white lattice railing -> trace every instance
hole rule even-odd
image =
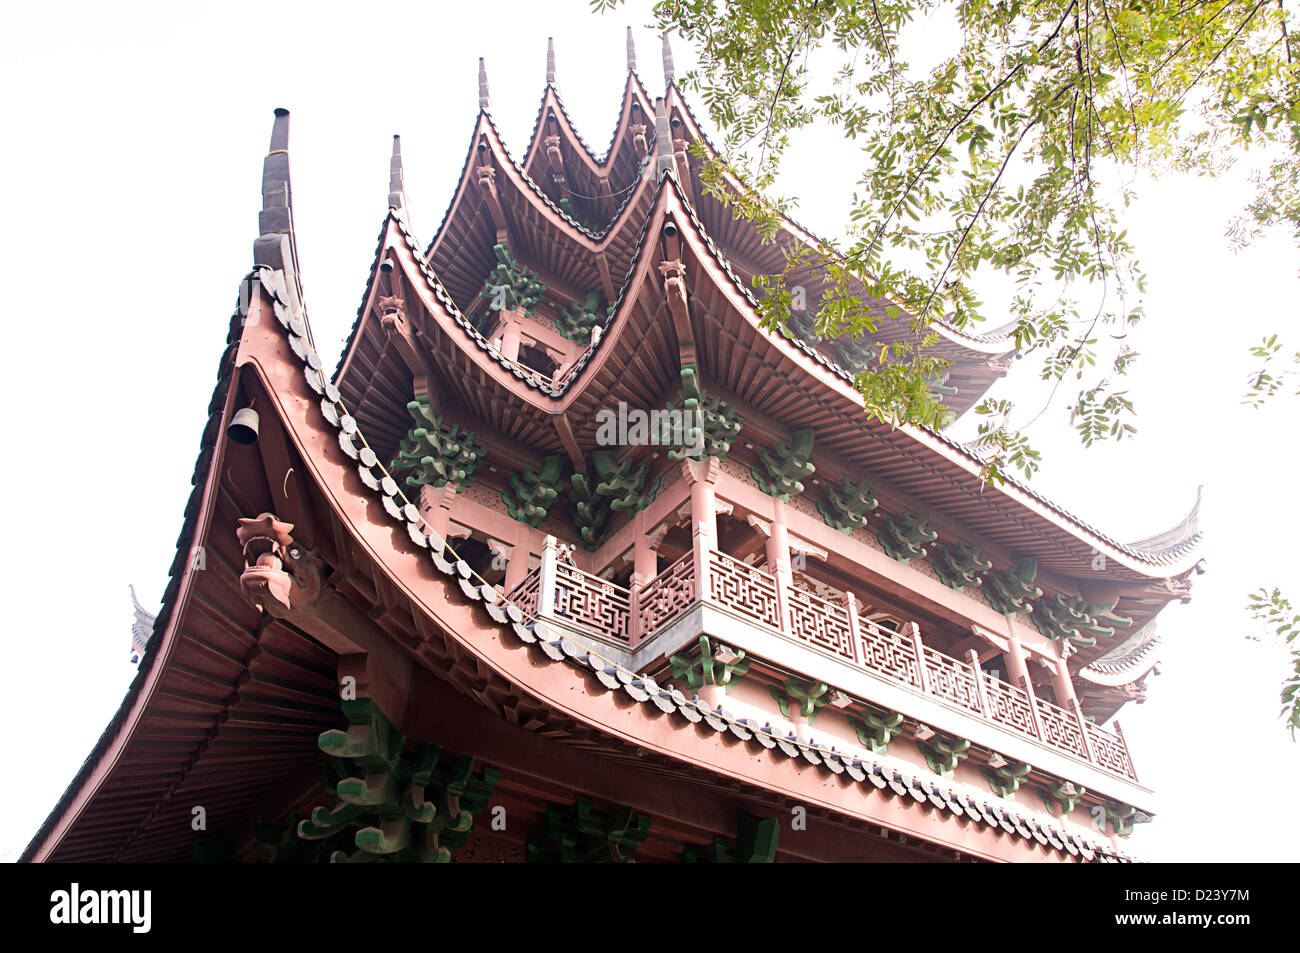
[[[1040,698],[1036,699],[1038,717],[1042,740],[1053,746],[1067,751],[1086,760],[1088,756],[1087,746],[1079,719],[1075,714]]]
[[[630,595],[628,590],[609,581],[585,572],[571,565],[560,563],[555,566],[556,585],[554,611],[556,616],[599,637],[626,645],[629,641]]]
[[[931,692],[967,710],[982,713],[982,707],[973,669],[969,664],[961,662],[926,646],[923,653],[927,686]]]
[[[638,598],[641,639],[648,637],[661,626],[673,619],[696,600],[696,579],[693,552],[688,552],[669,567],[665,569],[639,591]]]
[[[860,662],[867,668],[908,685],[918,688],[922,685],[919,674],[917,646],[911,637],[877,625],[869,620],[859,617]]]
[[[802,641],[851,662],[857,661],[848,611],[842,604],[837,604],[796,588],[790,588],[789,598],[791,634]]]
[[[522,582],[506,595],[506,600],[512,602],[528,617],[533,617],[537,614],[540,579],[540,567],[531,570]]]
[[[988,701],[990,717],[1001,724],[1008,726],[1030,736],[1037,736],[1028,694],[1024,690],[983,672],[985,695]]]
[[[1092,760],[1099,766],[1111,771],[1128,777],[1136,781],[1136,774],[1131,762],[1123,736],[1109,731],[1096,725],[1089,723],[1087,727],[1088,737],[1092,751]]]
[[[712,600],[737,612],[749,616],[775,628],[781,628],[776,580],[773,576],[717,551],[710,550],[708,554],[709,595]]]
[[[914,624],[897,633],[857,615],[852,598],[842,605],[792,587],[782,593],[776,577],[723,553],[707,549],[704,567],[697,567],[692,550],[665,569],[636,594],[636,627],[632,626],[631,591],[555,559],[553,547],[543,552],[543,566],[529,573],[508,597],[529,614],[547,614],[606,641],[629,647],[651,636],[700,599],[783,632],[794,640],[922,692],[952,706],[1132,780],[1137,778],[1122,733],[1109,731],[1085,721],[1080,714],[1031,695],[1026,686],[1015,686],[982,671],[972,652],[970,661],[960,661],[924,644]],[[542,598],[541,585],[546,578],[553,578],[553,599]],[[782,626],[783,608],[790,621]]]

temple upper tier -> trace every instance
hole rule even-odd
[[[760,324],[752,277],[780,273],[788,251],[818,241],[793,221],[769,244],[703,188],[701,166],[714,152],[676,85],[666,50],[664,92],[651,96],[636,73],[631,44],[617,123],[605,156],[595,156],[575,131],[557,91],[553,48],[536,123],[521,162],[512,157],[492,121],[485,65],[464,167],[442,224],[426,246],[409,229],[400,139],[394,138],[386,212],[357,320],[332,379],[311,338],[297,265],[288,164],[288,114],[278,110],[264,172],[260,233],[222,360],[170,587],[124,707],[26,853],[26,859],[533,860],[1126,860],[1122,839],[1155,812],[1115,713],[1143,695],[1159,644],[1154,619],[1167,603],[1188,598],[1199,538],[1194,511],[1161,537],[1122,544],[1021,484],[985,485],[979,458],[940,432],[870,420],[853,381],[906,322],[885,316],[870,340],[819,340],[804,327],[776,334]],[[1004,332],[975,336],[935,325],[949,373],[934,386],[959,413],[1009,369],[1015,348]],[[208,834],[197,835],[185,821],[194,804],[207,804]],[[824,281],[812,270],[795,276],[816,303]]]

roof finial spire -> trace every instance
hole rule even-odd
[[[548,41],[546,65],[546,84],[552,86],[555,84],[556,76],[556,65],[553,38],[548,37]]]
[[[401,152],[400,135],[394,135],[390,165],[390,190],[388,198],[388,204],[391,209],[404,209],[404,176]]]
[[[254,263],[285,272],[287,278],[292,276],[293,280],[287,282],[290,289],[296,289],[297,270],[292,225],[292,207],[288,149],[289,111],[278,107],[274,112],[273,126],[268,152],[264,160],[262,184],[263,205],[259,217],[259,236],[254,243]]]
[[[636,51],[632,28],[628,25],[626,33],[627,66],[628,72],[636,72]]]
[[[481,109],[488,109],[490,104],[486,69],[484,58],[479,57],[479,104]]]
[[[675,77],[675,73],[672,52],[667,32],[662,35],[662,53],[665,85],[670,86],[674,83]]]

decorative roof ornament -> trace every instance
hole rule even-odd
[[[879,504],[870,487],[869,479],[864,477],[858,484],[844,476],[838,486],[829,485],[825,487],[826,500],[817,502],[817,509],[826,524],[847,535],[852,533],[854,528],[866,526],[868,513]]]
[[[400,136],[395,134],[393,138],[392,155],[390,161],[390,189],[388,199],[389,209],[401,209],[405,208],[404,189],[404,177],[401,151]]]
[[[1020,761],[1010,761],[996,768],[986,766],[982,768],[983,772],[992,792],[1003,798],[1009,798],[1018,790],[1020,785],[1029,775],[1032,769],[1030,764]]]
[[[479,57],[479,105],[481,110],[487,110],[490,105],[490,101],[485,63],[484,57]]]
[[[605,525],[611,512],[608,500],[595,492],[588,474],[584,472],[574,472],[570,478],[569,501],[570,515],[582,541],[583,548],[592,552],[596,551],[603,537]]]
[[[146,611],[139,602],[132,585],[130,591],[133,607],[134,618],[131,628],[131,660],[132,664],[138,663],[143,656],[149,638],[157,615]]]
[[[632,27],[628,25],[626,32],[627,71],[630,73],[635,73],[637,68],[635,43],[633,35]]]
[[[982,585],[981,574],[993,568],[991,562],[984,557],[982,546],[958,540],[954,544],[935,547],[931,562],[936,573],[944,584],[958,592],[970,587],[978,587]]]
[[[751,475],[764,493],[786,502],[804,491],[802,479],[810,475],[816,470],[811,460],[815,435],[813,429],[802,429],[792,433],[789,441],[778,441],[772,451],[760,450],[760,464],[751,468]]]
[[[983,576],[982,592],[992,608],[1005,615],[1033,612],[1029,600],[1041,598],[1042,590],[1036,586],[1037,559],[1033,557],[1023,557],[1018,560],[1016,566],[1003,571]]]
[[[619,459],[616,451],[602,450],[593,452],[592,459],[599,482],[596,487],[596,493],[610,498],[610,508],[617,512],[637,512],[654,502],[663,476],[658,475],[648,482],[650,459],[645,459],[635,468],[631,457]]]
[[[860,743],[874,754],[881,755],[886,754],[890,741],[902,731],[903,714],[887,709],[877,709],[866,705],[860,717],[849,716],[850,725],[854,728]]]
[[[715,646],[707,635],[701,635],[698,642],[700,649],[699,655],[693,658],[684,654],[673,654],[669,659],[673,679],[685,679],[689,689],[696,695],[702,686],[721,686],[728,695],[734,684],[733,679],[738,679],[747,673],[750,663],[744,650],[733,650],[719,643]]]
[[[547,47],[546,68],[546,84],[554,87],[556,79],[556,65],[553,38],[548,37]]]
[[[546,457],[538,469],[525,468],[521,474],[510,474],[508,487],[502,494],[503,501],[511,518],[535,528],[548,516],[550,507],[557,497],[563,462],[560,455],[555,454]]]
[[[681,370],[682,387],[680,393],[683,410],[692,415],[698,435],[692,430],[687,447],[667,451],[668,458],[677,462],[688,457],[714,457],[723,462],[727,459],[731,445],[742,428],[744,422],[735,417],[735,407],[716,396],[708,396],[701,385],[695,365],[686,365]],[[671,401],[666,405],[670,414],[678,410],[676,403]]]
[[[334,847],[334,837],[351,833],[354,852],[334,848],[329,855],[331,862],[414,861],[448,863],[453,851],[465,846],[477,815],[485,811],[501,775],[495,768],[484,767],[480,777],[473,777],[473,759],[441,760],[439,746],[424,744],[405,752],[405,739],[370,699],[343,700],[343,710],[350,726],[345,730],[329,730],[320,735],[317,746],[334,761],[322,767],[321,779],[333,805],[316,807],[297,827],[297,835],[303,841],[330,841],[326,848]]]
[[[915,515],[906,510],[895,516],[886,516],[882,528],[877,532],[877,537],[888,556],[906,565],[913,559],[923,558],[928,554],[924,546],[937,540],[937,533],[932,527],[928,514]]]
[[[933,737],[923,741],[917,740],[918,749],[925,758],[928,765],[934,773],[946,778],[951,778],[958,763],[968,755],[971,741],[958,737],[937,732]]]
[[[673,86],[675,79],[675,70],[671,46],[669,41],[668,34],[664,33],[662,36],[662,53],[665,87]]]
[[[486,457],[486,451],[474,432],[464,430],[458,425],[448,425],[432,409],[429,398],[426,393],[407,403],[407,411],[414,424],[399,443],[398,452],[389,466],[394,474],[410,471],[405,481],[408,486],[418,488],[425,485],[440,487],[450,483],[462,488],[469,486],[477,469]]]
[[[571,806],[551,805],[546,808],[542,836],[528,837],[526,849],[528,862],[558,862],[565,863],[586,862],[633,863],[635,851],[647,839],[653,821],[648,815],[635,812],[625,806],[616,806],[607,812],[596,810],[589,798],[579,796]]]
[[[570,302],[555,316],[554,323],[561,336],[584,346],[588,345],[594,326],[604,317],[599,309],[600,291],[590,291],[582,302]]]
[[[274,112],[273,126],[267,155],[264,160],[262,182],[262,209],[259,214],[259,236],[254,242],[253,251],[254,263],[284,272],[286,289],[291,297],[291,304],[295,310],[301,307],[301,301],[292,218],[292,204],[288,147],[289,137],[289,111],[278,107]]]

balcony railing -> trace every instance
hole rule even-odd
[[[1016,686],[983,672],[973,652],[965,662],[923,644],[919,630],[913,623],[896,632],[860,616],[850,596],[842,605],[793,587],[782,590],[775,576],[718,551],[706,550],[704,572],[698,572],[692,550],[636,590],[630,590],[558,560],[553,546],[546,547],[541,566],[533,571],[508,595],[525,613],[559,621],[592,638],[630,649],[653,636],[701,601],[724,609],[750,622],[773,629],[816,651],[901,684],[1115,774],[1137,781],[1123,736],[1086,721],[1076,706],[1072,711],[1031,695],[1026,685]],[[552,579],[549,593],[543,582]]]

